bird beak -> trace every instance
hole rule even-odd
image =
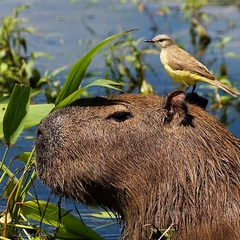
[[[155,42],[151,39],[149,40],[144,40],[144,42],[154,43]]]

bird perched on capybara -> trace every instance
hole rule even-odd
[[[170,227],[176,230],[172,239],[200,240],[240,239],[240,141],[232,134],[217,120],[205,111],[197,106],[187,103],[185,93],[181,91],[174,91],[163,98],[156,95],[132,95],[128,94],[103,98],[81,99],[69,106],[51,113],[39,126],[36,144],[36,161],[38,174],[43,183],[49,186],[55,194],[76,200],[88,206],[98,206],[106,208],[120,214],[124,222],[124,229],[121,239],[138,240],[160,239],[164,231]]]

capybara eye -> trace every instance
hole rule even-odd
[[[112,119],[118,122],[122,122],[132,117],[131,113],[129,112],[121,111],[117,111],[119,112],[116,112],[108,116],[107,119]]]

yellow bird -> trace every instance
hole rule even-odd
[[[188,89],[192,84],[193,88],[192,93],[195,90],[197,82],[206,82],[216,86],[227,92],[235,97],[240,93],[234,89],[228,86],[223,84],[215,78],[209,70],[201,63],[191,55],[187,52],[177,46],[174,42],[168,35],[164,34],[160,34],[150,40],[144,40],[147,42],[153,43],[159,47],[161,51],[160,54],[160,59],[166,71],[174,81],[184,84]]]

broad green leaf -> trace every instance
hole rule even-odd
[[[90,50],[79,60],[73,65],[69,72],[66,80],[56,100],[55,104],[56,106],[66,98],[76,91],[77,91],[81,83],[85,73],[91,61],[95,54],[101,50],[104,46],[116,38],[122,35],[130,32],[137,29],[131,29],[131,30],[114,35],[104,40],[98,44]]]
[[[122,83],[118,83],[110,80],[104,79],[97,79],[86,86],[74,92],[58,104],[55,108],[56,109],[61,108],[67,105],[68,105],[79,98],[82,94],[88,87],[95,86],[100,86],[109,88],[117,90],[121,90],[114,86],[115,85],[123,85]]]
[[[7,108],[3,111],[3,110],[0,112],[5,112],[3,119],[3,130],[5,141],[7,145],[14,144],[24,128],[29,106],[30,98],[30,87],[22,85],[16,84],[15,85],[12,94],[11,94]]]
[[[86,225],[80,220],[73,215],[62,208],[59,210],[58,206],[44,201],[26,201],[28,202],[18,203],[21,207],[21,210],[25,217],[26,217],[39,222],[42,221],[42,223],[55,227],[60,226],[57,233],[56,238],[71,239],[100,240],[104,239]],[[59,223],[59,212],[61,212],[61,223]],[[45,213],[44,216],[40,216],[40,212]]]
[[[34,105],[30,105],[29,107],[29,111],[25,124],[25,128],[28,128],[36,125],[40,123],[40,121],[48,115],[54,107],[54,104],[36,104]]]
[[[29,108],[28,112],[27,117],[24,122],[24,128],[28,128],[36,125],[40,123],[40,121],[48,115],[54,107],[56,105],[52,104],[36,104],[34,105],[30,105]],[[8,102],[1,103],[1,98],[0,101],[0,138],[2,138],[4,137],[3,132],[3,119],[5,111],[8,105]]]
[[[3,118],[6,110],[8,99],[6,98],[1,98],[0,103],[0,138],[3,138],[4,137],[3,132]]]

